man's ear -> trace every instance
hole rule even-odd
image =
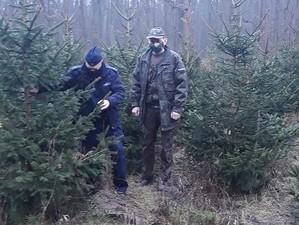
[[[166,37],[163,37],[162,41],[164,45],[166,45],[168,40]]]

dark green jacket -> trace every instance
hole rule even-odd
[[[162,60],[159,64],[158,70],[159,84],[159,98],[161,117],[161,130],[169,130],[177,126],[180,120],[175,120],[171,119],[170,115],[172,111],[179,113],[182,113],[182,107],[186,101],[188,88],[187,84],[187,80],[186,71],[182,60],[179,54],[167,48],[166,49],[164,56]],[[137,106],[140,107],[140,113],[141,123],[143,123],[146,104],[145,105],[146,96],[145,98],[147,83],[148,79],[147,78],[150,66],[151,50],[149,50],[144,53],[138,57],[137,64],[134,70],[132,75],[131,86],[131,106],[133,107]]]

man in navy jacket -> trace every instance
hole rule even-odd
[[[75,86],[78,89],[84,89],[91,83],[98,79],[98,81],[94,83],[94,89],[89,100],[85,103],[81,113],[84,116],[92,112],[99,103],[101,111],[100,117],[97,117],[94,122],[95,130],[91,130],[87,135],[85,140],[82,141],[82,148],[87,152],[98,145],[97,134],[102,132],[109,126],[107,136],[116,138],[117,142],[109,146],[110,150],[114,152],[116,157],[112,157],[116,162],[113,169],[114,174],[114,178],[113,182],[115,187],[119,194],[125,194],[128,185],[126,181],[125,156],[123,145],[124,137],[120,122],[120,115],[118,107],[123,101],[125,96],[125,91],[117,70],[106,65],[103,60],[99,47],[95,46],[85,55],[85,63],[81,66],[72,68],[66,75],[70,78],[64,84],[63,89],[68,89]],[[112,93],[110,95],[103,100],[103,99],[108,93]]]
[[[126,192],[128,185],[126,181],[126,166],[124,148],[123,149],[124,135],[121,127],[120,116],[118,106],[123,102],[125,95],[125,91],[117,70],[109,66],[104,63],[100,49],[96,46],[89,50],[85,57],[85,61],[83,65],[76,66],[70,69],[66,74],[65,80],[61,89],[60,90],[64,91],[71,88],[78,90],[87,88],[87,86],[93,85],[94,90],[91,94],[90,98],[83,102],[80,112],[80,115],[85,116],[89,115],[98,105],[100,109],[98,117],[93,122],[95,129],[89,131],[84,141],[82,139],[82,152],[86,153],[94,148],[98,145],[97,135],[108,128],[107,137],[112,137],[117,141],[109,145],[109,149],[113,152],[112,158],[115,163],[113,169],[114,178],[113,183],[116,190],[121,195],[126,194]],[[42,92],[42,90],[32,90],[31,93]]]

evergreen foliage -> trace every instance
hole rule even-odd
[[[290,99],[290,94],[282,94],[282,86],[293,81],[285,78],[285,74],[272,61],[258,58],[257,45],[258,37],[255,32],[251,34],[242,32],[241,27],[233,26],[231,30],[227,28],[225,32],[219,33],[214,32],[212,36],[215,41],[215,50],[208,61],[202,62],[197,71],[188,73],[190,82],[190,93],[185,115],[187,119],[184,125],[186,151],[198,160],[208,160],[216,166],[221,174],[232,187],[244,191],[252,191],[261,187],[268,181],[267,169],[275,160],[285,154],[289,142],[296,134],[296,127],[287,127],[282,114],[286,99]],[[187,71],[193,71],[189,69],[196,64],[187,62]]]
[[[295,116],[298,112],[298,89],[299,83],[298,85],[299,65],[299,50],[295,48],[286,47],[281,50],[276,62],[282,69],[286,74],[290,74],[294,81],[286,88],[286,92],[290,93],[291,99],[290,97],[290,102],[295,104],[289,104],[294,106]],[[299,218],[299,167],[298,163],[291,166],[289,175],[291,179],[291,187],[290,192],[293,197],[292,208],[295,218]],[[297,120],[293,122],[298,122]]]
[[[108,163],[105,142],[97,150],[85,156],[78,154],[79,142],[92,127],[92,120],[96,113],[92,114],[88,117],[77,117],[82,97],[92,90],[85,90],[81,93],[70,90],[66,92],[51,91],[33,96],[30,92],[34,87],[41,87],[45,90],[60,86],[62,75],[75,60],[72,53],[80,51],[81,47],[77,44],[69,45],[56,43],[55,38],[57,29],[60,25],[46,31],[43,26],[36,23],[40,10],[36,5],[25,5],[19,4],[16,8],[16,13],[13,18],[0,18],[0,116],[1,120],[0,135],[0,192],[1,224],[22,224],[28,215],[37,214],[43,219],[47,216],[51,219],[59,217],[57,210],[61,210],[62,203],[73,196],[81,195],[92,187],[85,181],[97,179],[103,171],[103,165]]]
[[[281,75],[275,84],[276,89],[280,87],[280,103],[278,100],[276,107],[275,107],[278,112],[291,112],[298,111],[299,88],[299,52],[298,47],[296,48],[288,46],[284,46],[286,47],[281,48],[278,53],[273,60],[275,67],[279,69],[278,74],[282,74]]]

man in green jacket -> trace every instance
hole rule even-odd
[[[167,45],[167,39],[162,28],[158,27],[150,30],[148,37],[149,49],[138,57],[137,64],[132,74],[131,101],[132,112],[133,116],[140,117],[143,130],[143,139],[142,143],[143,151],[143,168],[140,186],[150,185],[154,179],[153,169],[154,169],[155,152],[154,148],[159,127],[161,131],[161,141],[162,149],[160,155],[162,163],[160,172],[159,189],[164,189],[171,174],[170,168],[173,162],[173,139],[177,132],[177,129],[181,119],[182,108],[187,98],[187,78],[185,68],[181,56],[177,53],[169,49]]]

